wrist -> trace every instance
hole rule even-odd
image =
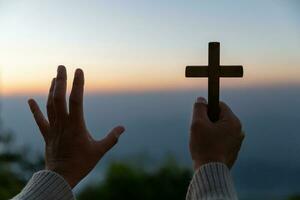
[[[46,171],[47,170],[51,171],[61,176],[68,184],[72,189],[77,185],[78,181],[74,180],[70,174],[71,173],[69,173],[64,170],[59,169],[55,168],[46,167]]]
[[[198,171],[197,170],[204,165],[211,163],[221,163],[227,165],[225,159],[219,158],[217,159],[207,159],[193,160],[193,165],[194,171]]]

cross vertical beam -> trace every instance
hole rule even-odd
[[[219,112],[219,76],[220,56],[220,43],[216,42],[210,42],[209,44],[208,65],[208,114],[209,118],[214,122],[218,120]]]

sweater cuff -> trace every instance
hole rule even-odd
[[[63,177],[56,173],[52,171],[47,170],[43,170],[34,174],[23,190],[22,190],[20,194],[16,196],[13,200],[20,200],[24,199],[29,200],[33,199],[38,200],[75,200],[75,198],[72,192],[72,190],[68,183],[65,181]]]
[[[196,171],[191,182],[189,187],[187,196],[186,200],[197,200],[201,199],[214,200],[237,200],[237,197],[233,182],[228,168],[225,164],[216,162],[214,163],[209,163],[202,166]]]

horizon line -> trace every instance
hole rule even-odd
[[[145,93],[168,92],[175,92],[194,91],[198,90],[203,91],[207,91],[207,87],[205,87],[202,85],[196,86],[194,85],[190,87],[185,86],[183,87],[175,87],[153,88],[144,88],[128,89],[130,88],[124,89],[86,89],[84,94],[90,96],[95,95],[108,95],[131,94],[141,94]],[[220,86],[221,89],[230,90],[253,89],[271,89],[291,87],[300,87],[300,83],[296,82],[291,83],[289,82],[285,82],[287,83],[282,83],[258,84],[242,85],[242,84],[238,86],[234,85],[228,85]],[[9,93],[5,92],[3,93],[0,89],[0,97],[4,97],[33,96],[44,96],[48,94],[48,90],[43,90],[43,92],[40,88],[40,90],[32,91],[27,90],[23,91],[17,91]],[[68,90],[66,94],[70,94],[70,90]]]

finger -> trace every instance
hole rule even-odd
[[[197,122],[201,121],[208,122],[209,120],[207,113],[207,104],[205,98],[201,97],[198,97],[196,102],[195,102],[193,111],[192,124],[193,122]]]
[[[101,140],[97,142],[97,147],[101,155],[101,156],[105,154],[108,151],[117,143],[120,136],[125,130],[124,127],[120,126],[117,126],[108,133],[106,137]]]
[[[57,79],[53,78],[51,84],[49,91],[47,103],[47,114],[50,125],[51,127],[54,124],[55,120],[55,114],[53,102],[53,93],[55,84],[55,80]]]
[[[45,117],[44,116],[35,100],[31,99],[27,101],[29,102],[28,103],[31,111],[38,126],[40,131],[44,138],[45,139],[46,139],[48,130],[49,128],[49,124]]]
[[[70,117],[73,122],[77,124],[78,123],[84,123],[83,104],[84,83],[84,74],[82,70],[81,69],[77,69],[74,77],[72,90],[70,96],[69,102],[70,112]]]
[[[64,66],[60,65],[57,70],[57,75],[55,83],[53,98],[53,101],[55,113],[55,118],[57,123],[63,123],[67,116],[67,111],[66,96],[67,80],[67,76],[66,69]]]
[[[219,103],[220,111],[220,119],[222,119],[234,116],[234,114],[230,108],[226,103],[222,102]]]

